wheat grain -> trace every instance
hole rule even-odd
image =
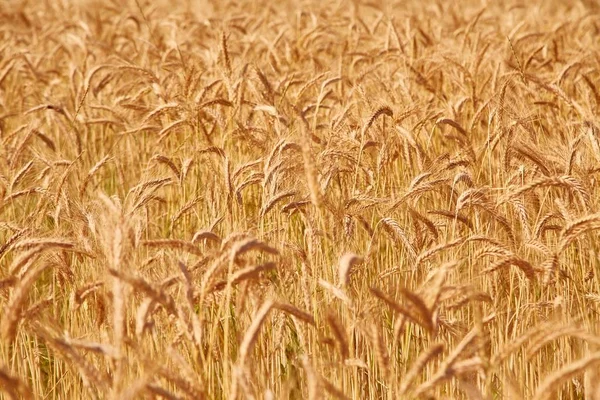
[[[8,395],[8,399],[12,400],[16,400],[20,398],[29,400],[34,398],[31,389],[17,377],[13,376],[5,367],[0,367],[0,381],[2,384],[2,391]]]
[[[85,192],[86,188],[89,183],[91,179],[102,166],[109,162],[112,158],[108,155],[104,157],[93,166],[89,171],[86,177],[81,185],[79,192],[80,197],[82,197]]]
[[[579,360],[567,365],[559,370],[554,372],[545,378],[538,387],[533,397],[535,399],[548,399],[552,397],[556,388],[565,381],[570,379],[586,370],[595,366],[600,362],[600,351],[589,355],[583,359]]]
[[[0,337],[5,341],[12,342],[15,338],[16,332],[19,322],[22,317],[22,309],[32,286],[44,270],[51,266],[48,264],[37,264],[25,272],[13,289],[8,302],[4,308],[4,313],[1,320]]]
[[[411,0],[395,8],[381,1],[328,3],[308,0],[291,7],[285,2],[143,2],[136,0],[133,8],[110,2],[64,0],[57,2],[14,2],[0,11],[0,356],[0,396],[32,398],[350,398],[354,399],[532,397],[570,399],[593,397],[597,350],[600,345],[597,284],[600,140],[597,115],[600,104],[596,7],[588,0],[573,6],[552,0],[543,3],[462,1],[429,7]]]
[[[579,236],[586,232],[591,230],[595,230],[600,228],[600,214],[593,214],[578,219],[570,222],[567,224],[561,233],[561,237],[560,241],[558,245],[558,253],[563,252],[567,247],[571,243]]]
[[[357,264],[363,262],[363,258],[353,253],[346,253],[340,257],[338,268],[338,282],[340,286],[344,286],[348,284],[351,272],[353,267]]]

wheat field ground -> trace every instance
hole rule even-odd
[[[10,0],[0,6],[0,398],[11,399],[534,399],[600,399],[600,117],[600,6],[594,0],[402,1],[182,1]]]

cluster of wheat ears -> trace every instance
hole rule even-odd
[[[181,1],[11,0],[0,4],[0,397],[10,399],[152,399],[392,399],[415,398],[600,399],[600,98],[600,7],[593,1],[521,0],[407,1]]]

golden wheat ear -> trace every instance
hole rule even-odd
[[[490,1],[301,1],[127,0],[0,1],[0,398],[186,399],[392,399],[433,398],[598,399],[600,325],[600,6],[598,0]]]

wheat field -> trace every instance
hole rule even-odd
[[[600,399],[600,58],[600,5],[594,0],[331,1],[303,0],[179,1],[8,0],[0,6],[0,399]]]

